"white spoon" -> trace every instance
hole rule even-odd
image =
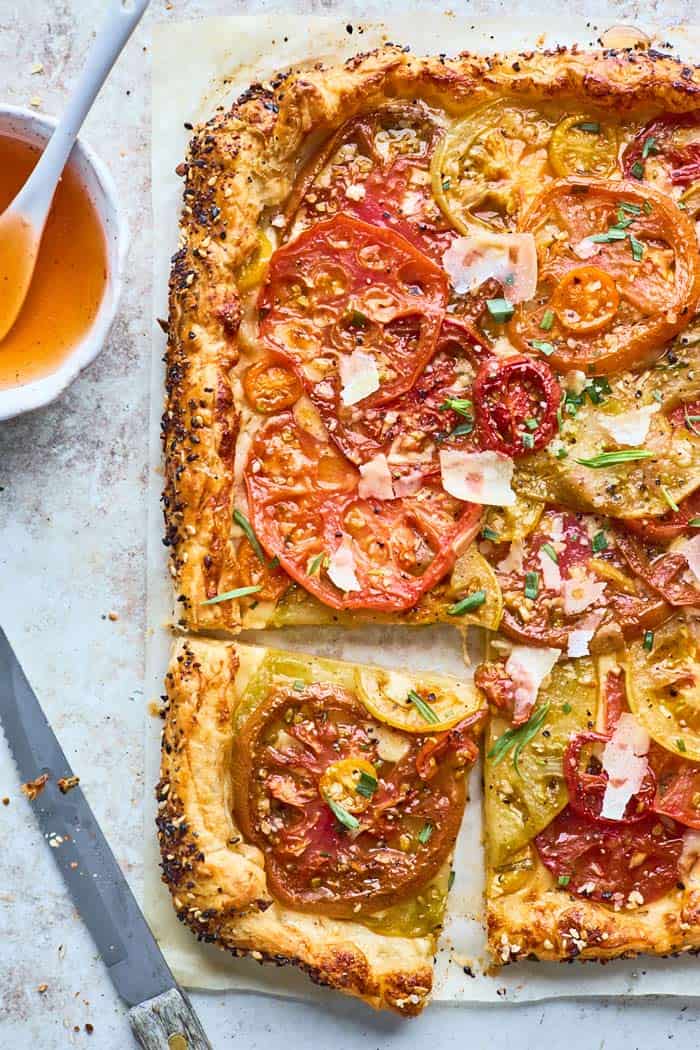
[[[151,0],[111,0],[109,13],[90,49],[86,63],[63,115],[33,172],[16,197],[0,216],[0,342],[4,339],[16,320],[26,297],[31,281],[43,232],[57,186],[78,134],[93,102],[125,45]]]

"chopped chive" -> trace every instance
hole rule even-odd
[[[534,711],[527,723],[519,727],[506,730],[496,741],[486,756],[493,761],[494,766],[499,764],[508,753],[513,749],[513,764],[516,771],[520,776],[518,761],[523,750],[537,734],[543,726],[550,707],[549,700]]]
[[[679,508],[668,489],[665,485],[661,485],[661,492],[666,502],[671,510],[678,513]]]
[[[407,699],[413,704],[426,722],[433,724],[437,724],[440,720],[434,711],[426,701],[414,690],[408,690]]]
[[[635,179],[642,180],[644,176],[644,166],[638,160],[631,166],[630,172]]]
[[[582,131],[593,134],[600,134],[600,122],[590,122],[584,121],[574,125],[574,127]]]
[[[595,554],[608,549],[608,542],[606,534],[604,531],[599,531],[592,537],[592,550]]]
[[[663,396],[660,391],[656,390],[652,392],[652,395],[655,401],[659,403],[663,403]]]
[[[325,801],[339,822],[350,830],[356,830],[360,828],[360,823],[355,816],[348,812],[344,807],[327,797],[325,797]]]
[[[643,209],[645,214],[649,215],[653,210],[651,202],[646,199],[643,203]]]
[[[568,458],[568,451],[564,448],[559,448],[555,454],[558,459]]]
[[[357,328],[366,328],[369,322],[369,318],[361,311],[357,309],[352,309],[347,316],[347,321],[350,326]]]
[[[624,202],[624,201],[620,203],[618,210],[625,212],[632,215],[639,215],[641,211],[640,206],[634,203],[630,202]]]
[[[686,428],[696,435],[700,437],[700,430],[697,429],[694,424],[700,421],[700,415],[689,415],[686,406],[684,411]]]
[[[563,713],[567,714],[571,713],[572,709],[572,707],[570,703],[566,702],[562,705],[562,709]]]
[[[560,875],[558,878],[558,885],[564,887],[568,886],[571,877],[568,875]]]
[[[447,434],[447,439],[459,437],[468,435],[472,433],[474,429],[474,419],[469,419],[453,428],[454,429]]]
[[[643,644],[643,648],[648,652],[652,651],[654,640],[654,633],[651,629],[644,632]]]
[[[494,530],[487,526],[486,526],[481,530],[481,535],[483,539],[492,541],[493,542],[499,542],[500,537],[498,533]]]
[[[654,453],[650,451],[641,449],[629,449],[612,452],[606,452],[590,458],[581,459],[577,459],[576,462],[587,467],[596,469],[618,464],[653,458]]]
[[[642,260],[644,253],[644,244],[638,240],[630,233],[629,238],[633,259],[638,262]]]
[[[555,317],[554,311],[548,308],[545,311],[539,325],[540,329],[545,331],[549,331],[552,329]]]
[[[326,552],[321,552],[307,561],[306,574],[308,576],[313,576],[319,571],[326,556]]]
[[[447,613],[452,616],[462,615],[467,612],[477,608],[485,603],[487,596],[486,590],[477,590],[454,604],[448,607]]]
[[[538,350],[546,356],[551,356],[555,350],[554,344],[548,341],[534,339],[529,341],[529,345]]]
[[[525,420],[525,425],[529,430],[533,431],[537,429],[539,425],[538,420],[534,418],[529,418]]]
[[[522,433],[522,443],[525,448],[532,449],[534,448],[534,436],[530,433]]]
[[[627,235],[623,230],[618,230],[613,227],[611,227],[607,232],[594,235],[589,239],[595,243],[609,243],[615,241],[625,240]]]
[[[304,688],[304,684],[303,680],[299,679],[295,679],[293,683],[293,688],[297,691],[302,691]]]
[[[646,160],[648,156],[658,153],[658,149],[655,138],[650,136],[644,140],[642,151],[642,159]]]
[[[635,222],[633,217],[626,217],[621,208],[618,208],[617,213],[617,223],[611,229],[620,229],[624,230]]]
[[[473,403],[470,399],[452,398],[448,398],[439,406],[440,410],[451,410],[465,416],[470,416],[473,407]]]
[[[217,604],[224,601],[235,599],[256,593],[262,590],[262,584],[241,587],[230,591],[219,594],[199,604],[210,605]]]
[[[366,798],[371,798],[377,789],[378,784],[377,779],[366,772],[362,771],[356,786],[356,792]]]
[[[686,749],[685,741],[681,738],[676,740],[676,744],[677,748],[680,752],[685,753]]]
[[[526,573],[525,580],[524,593],[527,598],[532,600],[536,599],[539,588],[539,573],[533,571],[529,571]]]
[[[512,318],[514,311],[514,306],[504,298],[488,299],[486,305],[489,312],[496,322],[502,323]]]
[[[233,520],[242,530],[246,536],[258,559],[262,564],[267,564],[267,559],[259,541],[250,523],[244,514],[236,508],[233,513]]]
[[[442,180],[442,187],[443,191],[449,190],[451,186],[451,181],[450,177],[444,177]]]
[[[421,844],[427,844],[433,833],[433,825],[428,821],[426,821],[418,834],[418,839]]]
[[[554,563],[558,564],[558,556],[556,551],[552,545],[548,542],[543,544],[540,549],[546,553]]]
[[[689,520],[688,525],[695,528],[700,528],[700,517],[696,517]]]
[[[454,870],[455,869],[451,869],[449,873],[447,887],[448,891],[452,889],[455,880],[456,874]]]

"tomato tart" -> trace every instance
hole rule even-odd
[[[466,775],[478,754],[477,740],[487,709],[477,687],[440,674],[407,674],[255,646],[199,640],[182,640],[174,650],[168,675],[158,822],[165,877],[179,918],[201,939],[258,960],[300,966],[316,981],[408,1016],[419,1013],[431,992],[434,954],[451,881],[451,859],[466,800]]]
[[[488,658],[475,670],[478,693],[491,710],[485,765],[489,943],[497,962],[671,952],[700,947],[696,852],[700,822],[700,662],[697,647],[700,600],[700,270],[700,73],[650,49],[419,58],[389,45],[340,65],[315,64],[281,73],[196,129],[181,173],[185,181],[180,248],[173,261],[168,325],[165,512],[179,627],[190,631],[364,623],[477,625],[487,633]],[[257,858],[245,892],[231,890],[231,916],[193,926],[240,949],[273,953],[274,936],[255,946],[271,918],[294,908],[335,940],[341,928],[381,956],[388,933],[364,926],[369,859],[359,875],[310,887],[308,866],[284,861],[300,844],[285,832],[272,849],[264,813],[298,791],[263,755],[272,731],[293,709],[310,722],[386,716],[385,690],[368,676],[361,694],[328,691],[325,678],[273,696],[244,725],[232,728],[227,708],[210,742],[227,740],[228,816]],[[371,908],[393,908],[394,895],[407,899],[456,829],[449,823],[415,854],[374,885]],[[304,786],[306,821],[323,811],[335,861],[345,854],[316,770]],[[196,652],[234,655],[244,650],[191,642],[178,659],[190,664]],[[332,984],[331,969],[306,948],[295,956]],[[366,769],[356,759],[332,789],[341,793]],[[364,989],[350,977],[348,989],[380,1003],[395,994]],[[413,733],[426,732],[425,710],[409,705]],[[190,674],[187,689],[209,689],[208,678]],[[258,915],[248,891],[275,908]],[[448,759],[443,799],[454,789]]]

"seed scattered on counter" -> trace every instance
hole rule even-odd
[[[44,983],[42,983],[37,987],[37,991],[41,994],[45,993],[48,989],[48,984]]]
[[[43,63],[38,62],[33,64],[30,71],[32,75],[36,75],[40,74],[44,72],[44,68]]]
[[[84,1028],[85,1026],[85,1030],[88,1034],[92,1034],[94,1031],[94,1027],[92,1023],[86,1022]]]
[[[2,798],[2,803],[5,807],[10,805],[10,798],[6,796]]]

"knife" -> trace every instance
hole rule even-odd
[[[72,770],[6,636],[0,626],[0,720],[23,783],[47,779],[30,803],[67,887],[92,936],[117,992],[130,1008],[128,1015],[136,1039],[145,1050],[213,1050],[184,991],[178,986],[150,930],[79,785],[67,788],[64,779],[73,777]]]

